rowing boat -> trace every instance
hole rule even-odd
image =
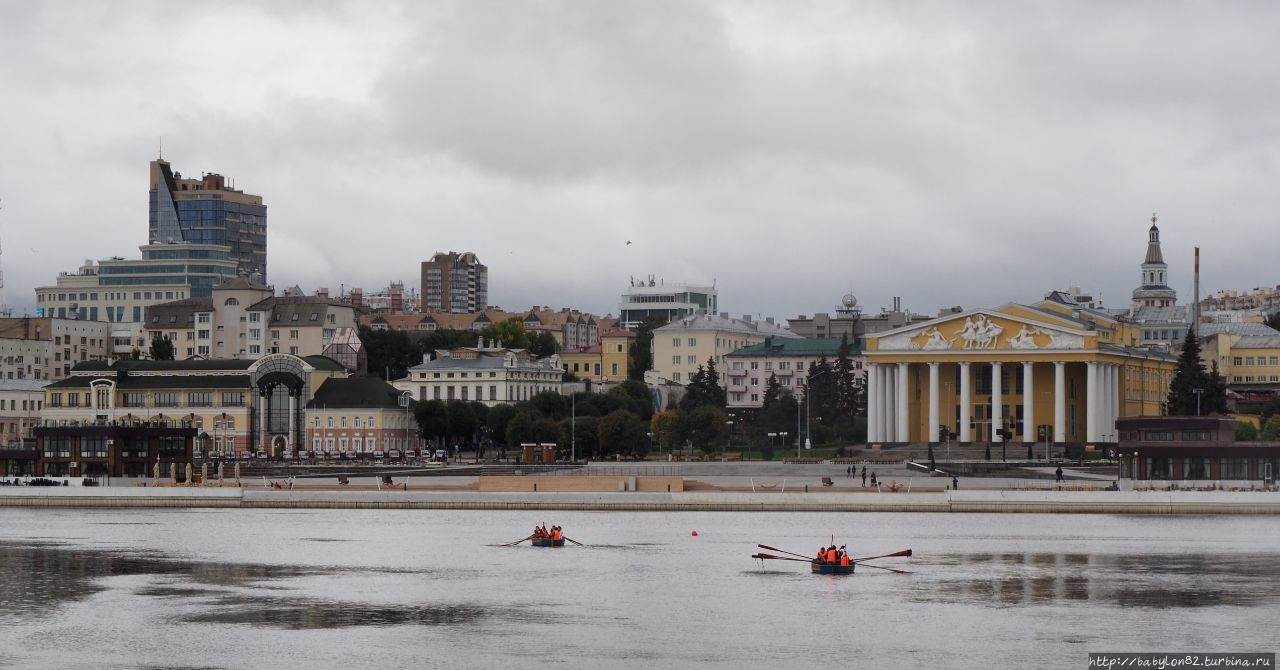
[[[559,539],[553,539],[549,537],[545,537],[541,538],[532,538],[530,541],[532,546],[537,547],[560,547],[564,546],[565,541],[563,538]]]
[[[851,575],[854,571],[854,564],[842,565],[826,563],[821,563],[814,560],[811,564],[811,572],[815,574],[834,575]]]

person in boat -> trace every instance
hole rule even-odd
[[[834,564],[838,564],[838,553],[837,549],[835,545],[831,545],[827,551],[827,558],[829,563]]]
[[[816,561],[819,563],[826,563],[826,548],[821,546],[820,546],[817,552],[816,557]]]
[[[560,526],[553,526],[551,532],[551,539],[554,541],[558,541],[562,539],[562,532]]]
[[[841,545],[839,552],[840,556],[839,561],[839,565],[843,567],[851,567],[851,560],[846,550],[845,545]]]

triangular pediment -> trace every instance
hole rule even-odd
[[[1063,321],[1048,316],[1044,319],[1029,318],[1020,310],[1010,309],[992,310],[982,309],[946,316],[927,322],[867,336],[877,342],[876,351],[952,350],[962,351],[1020,350],[1024,351],[1074,349],[1084,349],[1084,337],[1094,333],[1089,329],[1064,325]]]

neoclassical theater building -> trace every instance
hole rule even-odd
[[[938,442],[949,438],[961,442],[1015,442],[1021,444],[1050,441],[1058,445],[1111,443],[1117,440],[1116,420],[1121,417],[1160,416],[1178,359],[1162,348],[1141,348],[1141,326],[1099,310],[1048,299],[1033,305],[1009,304],[993,309],[977,309],[867,336],[868,443]]]

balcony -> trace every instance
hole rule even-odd
[[[742,377],[746,376],[748,371],[744,369],[732,369],[727,372],[729,377]]]

